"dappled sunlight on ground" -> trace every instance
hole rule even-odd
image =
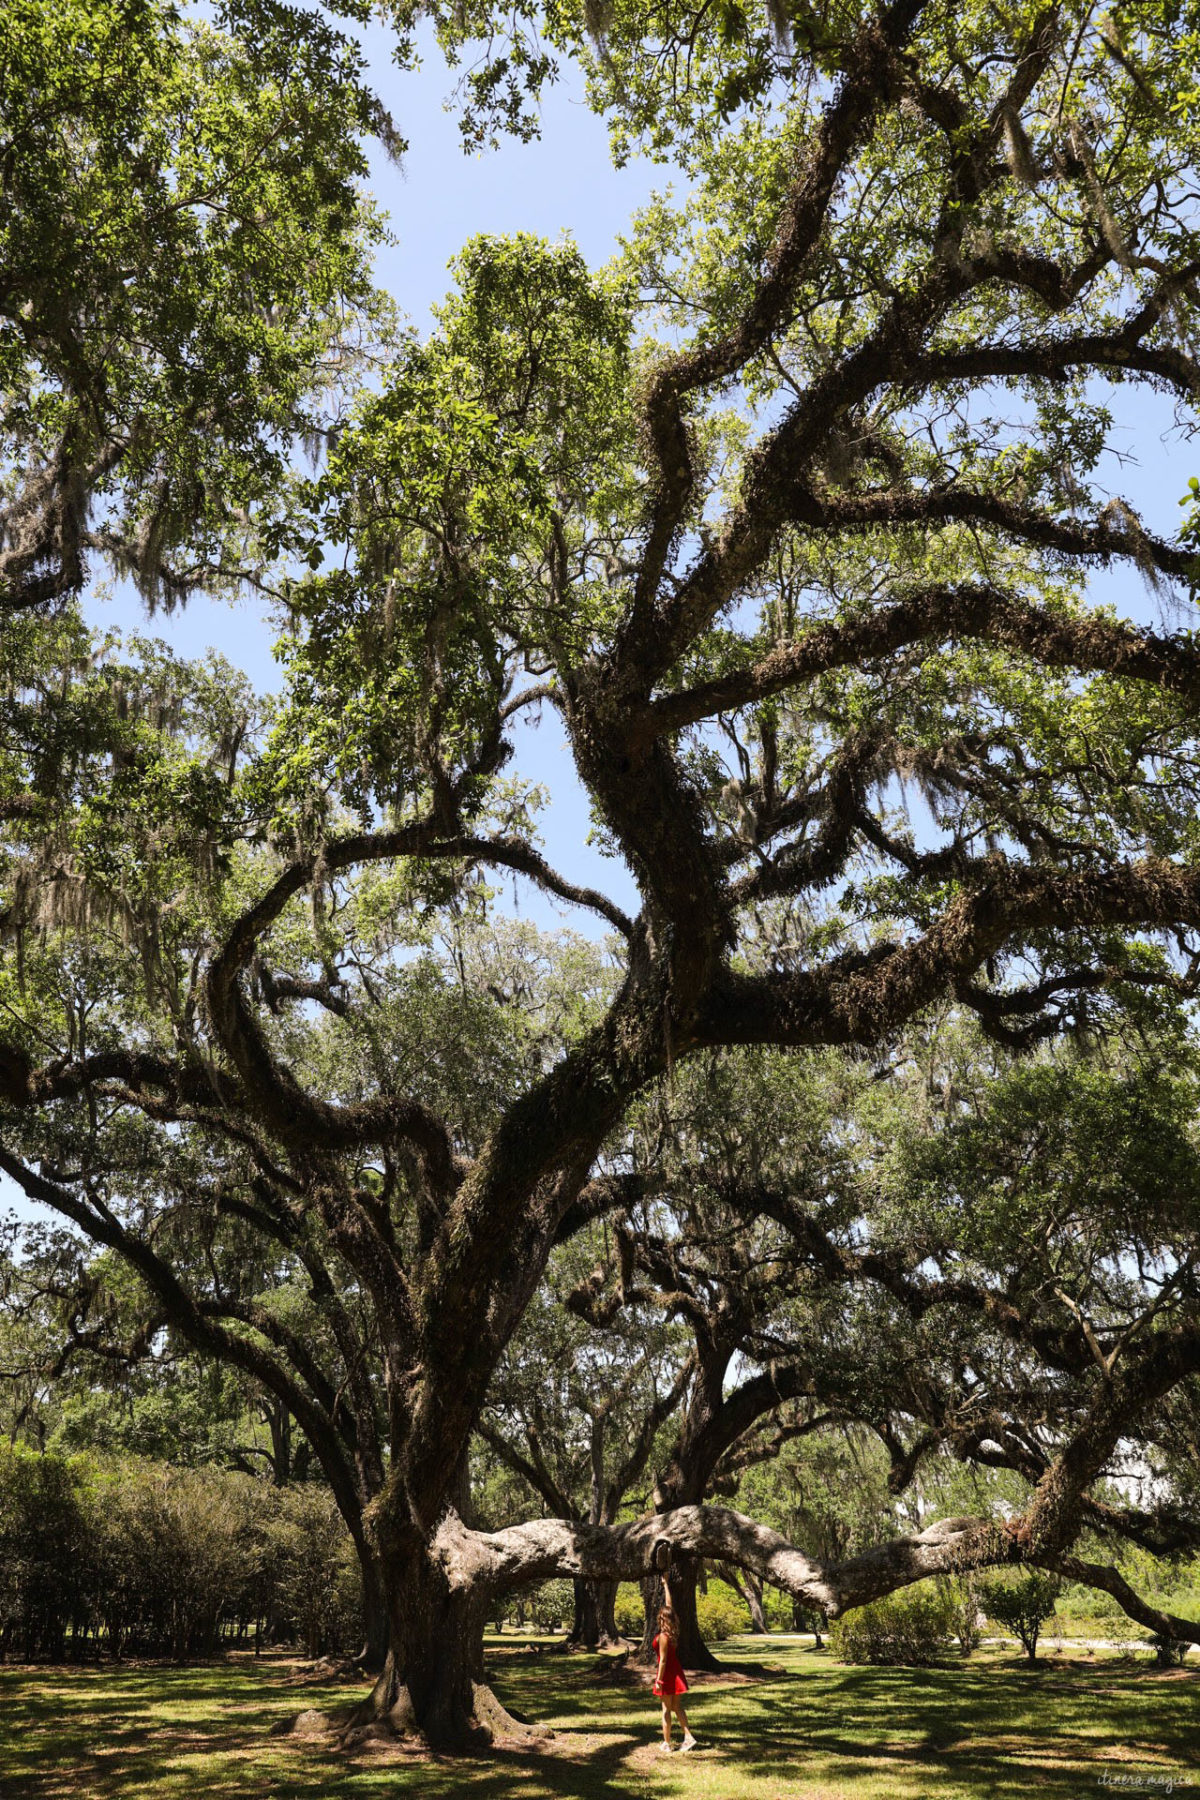
[[[397,1743],[368,1743],[346,1752],[327,1740],[271,1735],[305,1709],[327,1710],[363,1694],[363,1684],[305,1670],[294,1658],[239,1656],[197,1667],[130,1665],[86,1669],[0,1668],[0,1795],[12,1800],[374,1800],[411,1794],[413,1800],[644,1800],[688,1795],[711,1800],[1010,1800],[1036,1792],[1074,1797],[1097,1789],[1103,1776],[1153,1775],[1200,1787],[1200,1669],[1162,1672],[1113,1660],[1063,1658],[1033,1671],[996,1652],[932,1671],[848,1668],[800,1643],[745,1640],[723,1647],[740,1674],[696,1685],[689,1711],[702,1748],[694,1757],[660,1755],[657,1709],[639,1673],[608,1668],[597,1657],[495,1647],[490,1670],[500,1699],[550,1733],[545,1739],[499,1743],[487,1757],[460,1761],[429,1756]]]

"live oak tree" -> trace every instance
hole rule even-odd
[[[68,1229],[14,1228],[17,1254],[0,1254],[0,1431],[6,1440],[65,1455],[79,1452],[126,1453],[182,1466],[216,1465],[268,1477],[279,1488],[308,1478],[312,1451],[280,1398],[229,1365],[198,1358],[187,1342],[171,1332],[169,1320],[122,1258],[95,1250]]]
[[[968,1037],[944,1031],[913,1047],[924,1067],[900,1069],[847,1121],[856,1144],[852,1181],[815,1197],[764,1192],[761,1206],[778,1223],[788,1221],[828,1296],[845,1296],[827,1316],[827,1336],[842,1345],[859,1387],[857,1421],[875,1432],[889,1459],[888,1487],[901,1507],[961,1511],[994,1481],[1019,1534],[1032,1531],[1057,1469],[1086,1462],[1097,1413],[1140,1388],[1166,1347],[1161,1331],[1186,1338],[1198,1317],[1195,1056],[1176,1030],[1147,1031],[1144,1015],[1128,1044],[1082,1055],[1074,1047],[985,1073]],[[1108,1590],[1144,1622],[1152,1622],[1118,1565],[1140,1549],[1187,1560],[1199,1547],[1194,1423],[1195,1375],[1129,1408],[1122,1438],[1072,1503],[1104,1559],[1084,1563],[1065,1546],[1044,1564]],[[831,1378],[813,1365],[816,1391]]]
[[[847,1101],[858,1082],[871,1076],[838,1057],[797,1061],[768,1056],[710,1054],[698,1057],[649,1091],[631,1112],[629,1156],[644,1186],[643,1198],[612,1223],[607,1254],[567,1294],[567,1306],[598,1331],[612,1328],[628,1311],[671,1318],[690,1340],[689,1377],[657,1461],[652,1496],[659,1513],[735,1492],[742,1472],[791,1441],[855,1413],[858,1397],[845,1382],[845,1357],[831,1344],[832,1375],[822,1392],[814,1368],[824,1324],[810,1308],[803,1322],[781,1332],[781,1323],[811,1283],[807,1262],[784,1227],[759,1214],[758,1185],[772,1170],[791,1186],[808,1168],[821,1168],[827,1181],[845,1156],[837,1137],[849,1128]],[[696,1605],[697,1569],[684,1557],[668,1571],[672,1601],[679,1618],[679,1653],[687,1668],[720,1667],[701,1635]],[[650,1661],[662,1583],[656,1572],[642,1583],[646,1623],[640,1653]]]
[[[899,1317],[918,1325],[918,1351],[929,1378],[911,1392],[904,1463],[916,1472],[948,1451],[966,1466],[997,1471],[1026,1485],[1036,1510],[1053,1462],[1082,1457],[1102,1400],[1119,1404],[1117,1388],[1136,1389],[1165,1350],[1160,1331],[1186,1337],[1196,1316],[1197,1186],[1195,1064],[1167,1039],[1151,1039],[1116,1064],[1062,1055],[1010,1069],[986,1085],[961,1086],[944,1129],[910,1140],[897,1160],[866,1256],[810,1238],[833,1278],[868,1279],[891,1297]],[[1175,1558],[1193,1556],[1200,1545],[1200,1515],[1195,1504],[1195,1375],[1139,1403],[1107,1465],[1119,1482],[1094,1480],[1077,1495],[1078,1516],[1111,1556],[1135,1546]],[[1130,1601],[1128,1584],[1112,1564],[1084,1563],[1064,1552],[1047,1564]],[[973,1315],[981,1328],[961,1330]]]
[[[1061,1590],[1061,1584],[1041,1571],[1031,1570],[1014,1580],[995,1577],[986,1582],[982,1590],[982,1607],[995,1622],[1018,1635],[1030,1665],[1036,1664],[1036,1648],[1042,1625],[1053,1615]]]
[[[838,1561],[912,1526],[897,1520],[895,1500],[887,1486],[888,1461],[876,1437],[868,1429],[850,1425],[791,1439],[775,1448],[766,1432],[771,1453],[749,1467],[738,1486],[738,1509],[769,1524],[790,1542],[800,1542],[823,1561]],[[828,1623],[824,1611],[793,1596],[791,1606],[792,1629],[813,1631],[818,1647]],[[958,1515],[964,1508],[954,1507],[949,1516]]]
[[[332,331],[339,382],[355,369],[355,134],[373,121],[336,48],[285,14],[259,59],[233,14],[194,35],[153,10],[102,16],[146,21],[161,76],[105,90],[54,144],[96,146],[99,216],[153,226],[131,253],[71,211],[79,169],[41,158],[39,114],[4,149],[12,243],[65,220],[67,287],[5,263],[6,598],[31,624],[6,685],[3,1170],[133,1267],[200,1349],[246,1366],[294,1410],[377,1567],[390,1644],[375,1707],[452,1745],[489,1716],[479,1641],[489,1594],[550,1575],[644,1575],[667,1546],[746,1565],[832,1613],[932,1572],[1000,1562],[1069,1562],[1085,1495],[1134,1421],[1162,1406],[1200,1369],[1200,1326],[1166,1309],[1108,1340],[1073,1294],[1105,1370],[1009,1527],[961,1518],[830,1566],[725,1510],[683,1506],[626,1527],[547,1521],[475,1533],[457,1509],[474,1422],[556,1242],[628,1197],[621,1133],[637,1095],[703,1050],[878,1045],[947,994],[1005,1043],[1032,1044],[1156,985],[1189,988],[1200,906],[1195,817],[1198,658],[1188,631],[1131,625],[1087,601],[1089,569],[1182,589],[1197,568],[1189,527],[1168,539],[1105,488],[1112,399],[1151,390],[1192,415],[1197,274],[1190,18],[1173,0],[1114,6],[841,1],[642,11],[611,7],[433,10],[451,52],[482,37],[496,55],[470,73],[467,128],[517,127],[556,54],[579,55],[621,153],[643,140],[685,169],[687,198],[651,208],[610,270],[524,238],[471,244],[431,337],[397,337],[337,429],[312,480],[284,467]],[[433,906],[487,906],[487,872],[515,872],[612,928],[617,978],[582,1004],[559,1041],[490,1079],[489,1047],[459,1092],[433,1068],[447,1035],[405,1037],[408,926]],[[285,698],[262,724],[220,671],[167,670],[151,651],[96,661],[73,621],[73,596],[106,560],[155,589],[254,581],[287,606]],[[510,756],[517,722],[539,707],[566,736],[601,839],[633,874],[636,913],[548,866]],[[179,1259],[155,1211],[199,1190],[222,1228],[225,1267],[295,1258],[345,1385],[333,1384],[286,1312]],[[56,19],[73,67],[77,14],[17,6],[37,63]],[[808,1237],[811,1259],[858,1279],[851,1251]],[[147,246],[169,290],[138,287]],[[887,1272],[905,1306],[921,1271]],[[403,47],[418,10],[393,8]]]

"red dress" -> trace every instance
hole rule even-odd
[[[652,1690],[654,1694],[663,1697],[686,1693],[688,1686],[683,1668],[678,1658],[673,1640],[668,1638],[660,1674],[656,1676]],[[659,1635],[653,1638],[653,1648],[657,1653],[659,1646]]]

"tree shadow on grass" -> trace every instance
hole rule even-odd
[[[565,1800],[610,1800],[611,1795],[641,1796],[644,1786],[624,1784],[621,1767],[640,1740],[629,1732],[626,1705],[624,1723],[596,1718],[606,1708],[586,1705],[582,1694],[564,1696],[550,1741],[496,1745],[484,1758],[432,1758],[412,1747],[381,1743],[347,1751],[330,1744],[270,1737],[270,1730],[305,1708],[329,1709],[347,1700],[345,1684],[306,1686],[301,1695],[291,1675],[221,1666],[206,1668],[0,1670],[0,1793],[4,1800],[229,1800],[284,1800],[395,1800],[403,1794],[426,1800],[460,1800],[468,1787],[472,1800],[511,1800],[515,1796],[563,1796]]]
[[[1011,1800],[1035,1787],[1075,1795],[1107,1773],[1136,1766],[1184,1777],[1197,1752],[1196,1692],[1172,1694],[1149,1670],[1112,1675],[1086,1665],[1054,1671],[1007,1670],[987,1669],[826,1669],[818,1685],[792,1679],[757,1686],[751,1716],[731,1702],[712,1710],[710,1726],[742,1771],[765,1784],[789,1780],[826,1783],[821,1792],[853,1792],[858,1783],[898,1797],[976,1794]]]
[[[0,1793],[4,1800],[387,1800],[638,1800],[654,1791],[730,1795],[867,1794],[905,1800],[1015,1799],[1034,1788],[1074,1795],[1091,1788],[1105,1771],[1156,1768],[1179,1776],[1195,1761],[1200,1680],[1095,1665],[1034,1671],[992,1664],[920,1671],[850,1668],[817,1660],[797,1672],[701,1689],[692,1708],[707,1773],[656,1754],[657,1707],[641,1687],[597,1681],[594,1659],[560,1663],[549,1681],[546,1668],[498,1659],[492,1676],[503,1701],[547,1725],[550,1740],[498,1743],[486,1756],[465,1760],[434,1758],[391,1743],[355,1749],[269,1736],[272,1728],[307,1708],[332,1709],[354,1693],[344,1681],[314,1682],[290,1664],[232,1660],[198,1667],[0,1670]]]

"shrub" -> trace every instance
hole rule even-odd
[[[530,1616],[535,1629],[542,1632],[557,1631],[572,1620],[573,1612],[573,1586],[570,1580],[556,1579],[547,1582],[532,1591],[529,1598]]]
[[[765,1585],[763,1592],[763,1609],[769,1631],[789,1631],[793,1630],[794,1608],[792,1596],[782,1590]]]
[[[356,1648],[362,1637],[361,1588],[357,1562],[346,1528],[329,1493],[318,1487],[301,1486],[280,1492],[280,1517],[274,1533],[276,1563],[275,1585],[284,1633],[301,1641],[310,1657],[344,1653]]]
[[[633,1583],[623,1583],[619,1585],[615,1608],[615,1618],[618,1629],[624,1637],[636,1640],[642,1639],[645,1623],[644,1607],[639,1587]]]
[[[0,1658],[11,1653],[25,1660],[64,1656],[68,1630],[84,1632],[95,1582],[88,1523],[70,1466],[62,1460],[18,1450],[0,1450]]]
[[[855,1664],[899,1665],[927,1665],[948,1652],[954,1628],[954,1601],[946,1588],[930,1587],[895,1594],[860,1607],[834,1622],[830,1630],[830,1646],[839,1661]]]
[[[209,1467],[178,1469],[132,1457],[73,1460],[0,1451],[0,1656],[57,1659],[105,1643],[111,1654],[192,1655],[212,1652],[231,1626],[242,1636],[254,1626],[303,1641],[312,1655],[355,1648],[362,1638],[360,1576],[351,1541],[327,1491],[317,1486],[280,1490],[245,1475]]]
[[[995,1576],[980,1584],[981,1601],[985,1612],[995,1623],[1017,1635],[1031,1664],[1036,1661],[1036,1649],[1041,1626],[1055,1611],[1062,1588],[1060,1579],[1032,1568],[1018,1576]]]
[[[973,1577],[954,1578],[946,1584],[952,1607],[951,1631],[964,1658],[970,1655],[978,1648],[982,1636],[980,1588]]]
[[[212,1469],[179,1469],[133,1458],[81,1468],[98,1570],[96,1603],[113,1653],[169,1654],[178,1657],[211,1652],[216,1647],[221,1620],[233,1611],[253,1579],[265,1545],[263,1505],[271,1505],[269,1491],[249,1477]]]
[[[1155,1653],[1156,1664],[1160,1667],[1168,1668],[1182,1665],[1190,1646],[1190,1642],[1159,1634],[1153,1634],[1150,1641]]]
[[[748,1616],[746,1606],[734,1598],[730,1592],[714,1583],[707,1594],[699,1596],[697,1600],[697,1621],[701,1635],[707,1642],[720,1642],[747,1628]]]

